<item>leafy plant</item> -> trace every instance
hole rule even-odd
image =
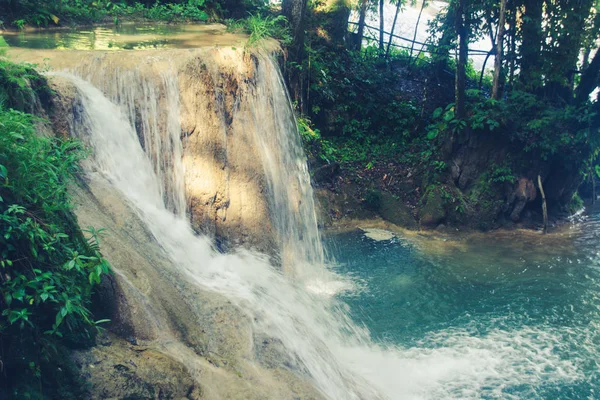
[[[242,31],[250,35],[246,46],[253,47],[258,45],[263,41],[269,38],[274,38],[279,40],[285,45],[291,43],[291,35],[288,27],[287,20],[283,15],[273,16],[269,15],[265,16],[258,14],[250,14],[246,19],[236,20],[230,20],[226,21],[230,32],[238,32]]]
[[[19,111],[0,109],[0,233],[0,292],[0,341],[4,350],[1,361],[10,378],[40,379],[44,372],[42,365],[51,359],[61,338],[72,340],[88,340],[93,337],[97,322],[88,310],[92,289],[110,269],[108,262],[101,255],[98,242],[101,231],[89,230],[87,238],[80,232],[72,212],[66,185],[78,168],[78,161],[87,154],[79,142],[41,136],[35,133],[32,116]]]

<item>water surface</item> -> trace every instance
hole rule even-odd
[[[227,32],[224,25],[216,24],[121,24],[123,25],[100,26],[87,28],[30,30],[22,32],[6,32],[2,34],[6,42],[10,47],[34,49],[57,50],[135,50],[169,48],[185,49],[209,46],[229,46],[240,43],[246,36]]]
[[[456,241],[451,239],[422,239],[416,242],[397,237],[380,241],[372,240],[361,231],[340,234],[328,238],[330,250],[337,260],[337,272],[353,278],[358,288],[339,297],[349,306],[351,318],[369,329],[374,341],[413,361],[421,369],[420,374],[431,375],[431,386],[423,389],[422,398],[532,398],[547,399],[562,398],[583,399],[600,397],[600,261],[598,252],[600,211],[596,210],[584,220],[546,237],[536,232],[507,232],[473,236]]]

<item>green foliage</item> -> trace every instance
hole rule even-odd
[[[262,0],[153,0],[149,1],[145,0],[134,1],[130,0],[59,0],[50,2],[41,0],[0,0],[0,8],[5,8],[8,19],[15,28],[22,29],[27,25],[42,27],[72,23],[90,23],[108,21],[119,23],[122,19],[146,20],[168,22],[195,22],[232,16],[241,15],[245,12],[254,12],[265,8],[266,3]]]
[[[206,0],[189,0],[186,2],[180,3],[164,3],[156,2],[151,6],[147,6],[141,3],[135,3],[131,5],[125,4],[114,4],[110,9],[110,14],[116,18],[122,18],[147,19],[153,21],[173,22],[196,21],[205,21],[209,19],[209,13],[215,13],[221,10],[219,3],[211,4],[207,3]]]
[[[336,150],[332,145],[330,141],[324,140],[322,138],[319,130],[312,127],[312,124],[309,118],[305,116],[298,116],[297,121],[299,132],[305,149],[309,157],[320,160],[327,163],[337,161],[337,154]]]
[[[4,59],[0,58],[0,104],[6,107],[32,111],[36,96],[43,102],[48,101],[51,91],[47,84],[46,80],[35,71],[32,65],[26,64],[16,64]],[[0,49],[4,48],[0,42]]]
[[[513,169],[506,163],[502,165],[493,165],[487,173],[487,178],[490,183],[502,183],[507,182],[512,184],[516,182],[517,178],[514,174]]]
[[[78,161],[87,154],[78,142],[40,136],[35,133],[33,116],[17,111],[0,109],[0,233],[0,288],[1,294],[0,341],[4,350],[1,361],[9,379],[33,382],[40,380],[45,371],[42,367],[53,357],[62,337],[71,341],[90,340],[94,335],[98,321],[94,321],[88,307],[93,286],[99,283],[101,275],[109,272],[109,264],[101,255],[98,242],[101,232],[90,229],[87,239],[79,230],[73,216],[66,186],[77,169]]]
[[[258,45],[263,41],[269,38],[273,38],[278,40],[284,45],[291,43],[291,36],[286,19],[283,15],[274,16],[268,15],[264,16],[258,13],[256,14],[250,14],[247,18],[238,20],[230,20],[226,21],[229,32],[244,32],[250,35],[246,46],[253,47]]]
[[[432,123],[427,128],[427,139],[432,140],[436,139],[441,134],[449,132],[456,134],[462,131],[468,126],[466,121],[455,118],[454,103],[450,103],[445,109],[439,107],[434,110],[432,117]]]
[[[378,211],[381,207],[382,201],[380,192],[376,190],[368,190],[365,195],[364,197],[364,201],[363,202],[366,208],[373,211]]]
[[[576,192],[573,196],[570,202],[567,206],[567,210],[570,214],[574,214],[582,209],[584,206],[583,200],[581,198],[578,192]]]

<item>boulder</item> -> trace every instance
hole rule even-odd
[[[427,227],[434,227],[441,223],[446,218],[447,214],[445,209],[443,200],[438,190],[434,189],[429,189],[426,193],[423,199],[423,205],[419,211],[419,214],[421,225]]]
[[[418,225],[413,215],[413,211],[403,202],[395,197],[391,194],[386,192],[380,192],[380,206],[379,213],[382,218],[396,225],[410,229],[417,229]]]
[[[525,207],[528,202],[535,200],[537,193],[536,187],[534,183],[529,178],[521,177],[515,185],[515,189],[509,198],[509,202],[512,203],[514,202],[514,206],[512,211],[510,217],[513,222],[517,222],[520,218],[521,213]]]

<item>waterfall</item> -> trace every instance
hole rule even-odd
[[[86,80],[69,73],[54,73],[69,79],[81,94],[82,112],[72,123],[72,133],[93,148],[92,168],[100,172],[128,200],[172,262],[198,286],[224,295],[248,315],[256,331],[280,341],[288,353],[296,371],[308,377],[327,398],[338,399],[380,398],[378,391],[355,371],[348,362],[341,359],[354,354],[349,351],[368,339],[368,333],[352,324],[335,300],[306,289],[310,284],[309,274],[326,275],[307,169],[290,105],[277,68],[270,60],[264,59],[258,72],[255,123],[262,127],[260,141],[269,191],[273,196],[270,206],[276,217],[278,239],[286,255],[299,270],[286,275],[260,254],[241,249],[229,254],[221,254],[215,250],[207,237],[196,235],[188,220],[171,201],[184,194],[170,195],[167,191],[178,187],[175,154],[157,154],[156,148],[165,149],[164,133],[159,134],[160,138],[140,138],[133,123],[138,120],[122,97],[143,94],[136,100],[142,102],[148,125],[141,128],[145,132],[157,132],[152,126],[160,117],[155,112],[161,95],[142,81],[129,78],[118,83],[121,87],[119,96],[106,97],[103,92]],[[166,143],[172,150],[180,147],[178,143]],[[141,85],[130,89],[129,85]]]
[[[372,343],[368,330],[351,322],[344,304],[327,294],[322,285],[329,285],[337,279],[324,265],[308,174],[291,107],[277,67],[268,57],[261,56],[255,64],[254,80],[248,79],[248,89],[235,106],[219,135],[229,135],[249,149],[247,157],[258,157],[266,182],[265,190],[255,194],[267,197],[271,221],[265,221],[265,231],[272,223],[282,261],[274,265],[268,256],[241,248],[223,254],[216,250],[210,237],[196,234],[190,222],[184,177],[186,164],[180,158],[186,143],[181,140],[182,122],[177,118],[186,105],[178,100],[187,84],[168,63],[151,77],[127,69],[111,68],[102,61],[93,68],[80,68],[71,73],[54,73],[69,80],[78,90],[81,107],[74,109],[70,131],[94,150],[84,169],[91,175],[99,172],[128,202],[155,241],[156,248],[185,280],[186,285],[176,285],[171,293],[190,285],[226,298],[246,316],[254,334],[251,340],[268,337],[283,348],[285,368],[310,381],[326,398],[339,400],[370,399],[476,398],[489,386],[500,388],[498,397],[503,397],[502,387],[508,381],[526,384],[540,377],[530,375],[527,368],[518,363],[525,348],[531,360],[541,365],[552,356],[547,348],[536,344],[556,341],[553,337],[528,328],[508,334],[500,329],[480,338],[465,330],[445,330],[428,335],[415,347],[409,349]],[[169,343],[161,343],[163,352],[181,353],[186,343],[169,338]],[[190,368],[196,352],[186,347],[187,351],[182,363]],[[557,373],[574,374],[568,365],[562,365]],[[195,302],[194,294],[185,292],[181,297]],[[202,179],[209,179],[208,171],[196,171]],[[168,323],[156,322],[156,326],[166,330]],[[215,146],[206,151],[226,153]],[[254,170],[248,180],[260,179]],[[152,284],[145,282],[139,296]],[[252,350],[260,355],[260,343]],[[126,232],[129,225],[126,221],[121,226]],[[390,318],[403,318],[397,313]],[[258,383],[244,380],[247,385]]]
[[[255,128],[255,139],[258,143],[267,180],[271,218],[275,223],[282,264],[295,278],[309,280],[313,279],[326,280],[324,276],[324,254],[318,228],[312,189],[306,160],[289,98],[279,69],[269,57],[258,65],[256,91],[251,100],[250,108],[255,111],[250,117]]]

